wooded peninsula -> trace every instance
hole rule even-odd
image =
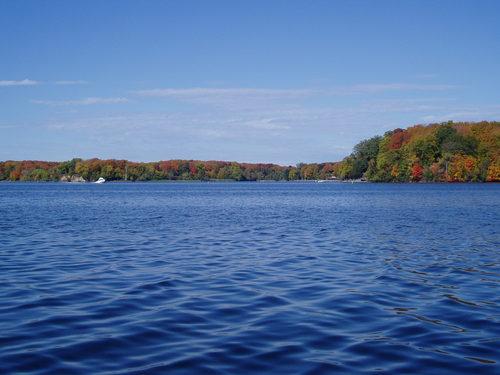
[[[359,180],[375,182],[491,182],[500,181],[500,122],[447,122],[438,124],[412,126],[406,129],[396,129],[358,143],[351,154],[339,162],[313,163],[300,163],[295,166],[285,166],[274,164],[228,162],[224,161],[172,160],[153,162],[133,162],[125,160],[75,159],[62,162],[30,161],[0,161],[0,181],[94,181],[101,177],[109,181],[198,180],[224,180],[247,181],[270,180],[284,181],[297,180]]]

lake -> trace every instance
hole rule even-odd
[[[500,184],[451,184],[233,183],[162,183],[54,184],[0,183],[0,373],[131,374],[198,373],[312,374],[331,373],[500,373]]]

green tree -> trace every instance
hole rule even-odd
[[[410,145],[410,149],[413,154],[419,159],[423,166],[428,166],[434,162],[438,153],[438,147],[434,139],[430,137],[426,138],[422,138],[417,140]]]
[[[237,163],[232,163],[230,169],[231,172],[229,177],[237,181],[241,181],[244,179],[243,176],[241,168]]]

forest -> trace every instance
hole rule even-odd
[[[305,180],[326,179],[332,177],[334,167],[333,163],[310,164],[299,164],[295,166],[284,166],[273,164],[242,163],[219,161],[173,160],[141,163],[124,160],[106,160],[94,159],[84,160],[76,158],[69,161],[61,162],[29,161],[10,161],[0,162],[0,180],[17,181],[57,181],[80,177],[87,181],[94,181],[101,177],[109,181],[121,181],[186,180],[199,180],[203,181],[218,180],[250,181],[265,180]]]
[[[75,159],[62,162],[32,161],[0,161],[0,181],[60,181],[75,180],[96,181],[100,176],[109,181],[197,180],[205,181],[216,180],[250,181],[267,180],[285,181],[294,180],[363,180],[375,182],[491,182],[500,181],[500,122],[481,122],[475,123],[455,122],[447,122],[442,124],[418,125],[403,129],[396,129],[360,142],[354,148],[351,154],[339,162],[298,164],[294,166],[285,166],[274,164],[252,163],[242,163],[222,161],[173,160],[154,162],[133,162],[125,160]]]
[[[376,136],[358,143],[351,154],[336,165],[334,169],[336,176],[340,179],[363,179],[374,182],[491,182],[500,181],[500,122],[479,122],[475,123],[457,122],[448,122],[440,124],[422,125],[413,126],[406,129],[397,129],[387,132],[382,136]]]

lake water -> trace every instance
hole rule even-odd
[[[0,373],[22,372],[80,374],[249,373],[368,373],[387,372],[399,374],[500,373],[500,184],[416,185],[309,183],[209,183],[11,184],[0,184]]]

